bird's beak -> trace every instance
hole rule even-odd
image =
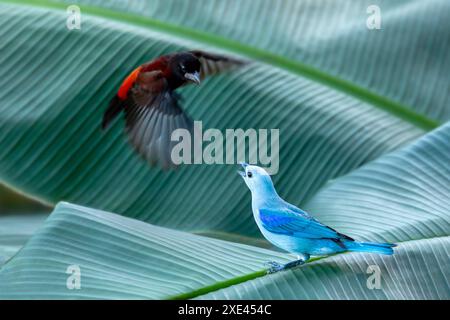
[[[199,72],[196,72],[192,73],[185,73],[184,77],[188,80],[193,82],[198,85],[201,81],[200,80],[200,76]]]
[[[243,162],[242,162],[239,164],[243,167],[244,171],[245,172],[239,171],[236,172],[244,178],[246,177],[246,175],[245,169],[248,165],[247,163]]]

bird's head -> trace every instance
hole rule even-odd
[[[198,58],[192,54],[187,52],[179,53],[173,56],[171,60],[171,68],[173,73],[177,79],[181,82],[192,82],[196,84],[200,84],[201,79],[200,78],[200,72],[201,64]]]
[[[244,180],[246,184],[252,193],[260,194],[268,192],[270,193],[275,191],[270,175],[266,171],[266,170],[258,166],[254,165],[250,165],[244,162],[240,164],[242,165],[244,171],[238,171],[238,173]]]

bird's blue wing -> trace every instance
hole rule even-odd
[[[321,223],[302,211],[297,213],[289,208],[284,208],[282,209],[259,209],[260,217],[263,227],[272,233],[288,235],[304,238],[319,239],[323,238],[332,239],[340,239],[344,236],[337,232],[333,229]]]

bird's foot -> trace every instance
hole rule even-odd
[[[305,262],[308,260],[304,259],[297,259],[299,260],[292,261],[288,263],[284,264],[280,264],[276,262],[272,261],[266,263],[265,265],[266,265],[268,269],[267,272],[268,274],[275,273],[280,271],[289,269],[305,264]]]
[[[285,266],[274,261],[268,261],[270,262],[266,262],[265,265],[268,269],[267,270],[267,274],[270,274],[278,272],[284,269],[285,267]]]

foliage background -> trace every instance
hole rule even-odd
[[[369,1],[180,1],[77,1],[83,12],[82,30],[69,32],[65,27],[67,1],[0,1],[1,64],[0,119],[0,178],[4,183],[48,205],[43,205],[3,188],[0,192],[0,298],[264,298],[389,299],[449,298],[450,129],[449,50],[449,1],[377,1],[382,10],[382,30],[370,32],[365,25]],[[281,128],[281,171],[274,179],[280,194],[290,202],[305,208],[325,223],[360,240],[399,242],[398,250],[392,258],[366,254],[346,254],[319,260],[289,272],[266,276],[261,264],[270,259],[285,261],[293,258],[276,251],[261,238],[250,213],[250,196],[231,166],[190,166],[168,174],[150,167],[134,155],[123,136],[120,122],[104,135],[97,129],[103,108],[123,77],[138,64],[166,52],[195,47],[242,56],[254,62],[247,68],[206,81],[200,90],[191,87],[183,90],[187,112],[210,128]],[[83,291],[67,291],[65,268],[71,264],[79,264],[83,271]],[[365,285],[367,267],[373,263],[383,267],[383,290],[369,290]],[[98,209],[116,212],[119,216]]]

